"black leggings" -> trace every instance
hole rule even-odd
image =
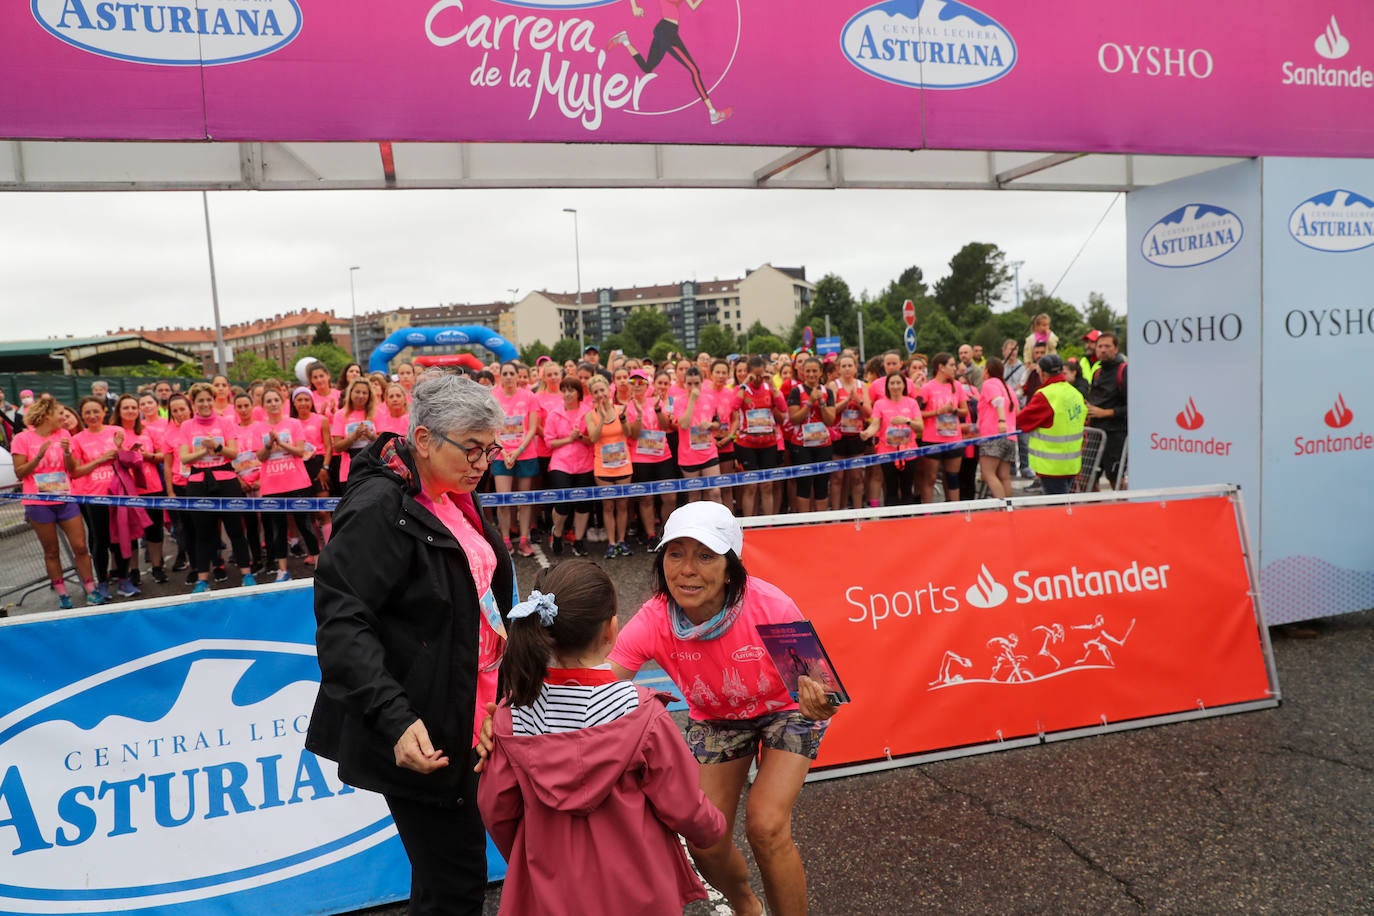
[[[551,489],[566,489],[578,487],[584,487],[589,488],[595,486],[593,474],[591,472],[575,474],[559,470],[549,470],[549,484]],[[593,502],[589,500],[570,503],[566,502],[554,504],[553,510],[557,515],[565,517],[575,513],[589,513],[593,507]]]
[[[829,491],[830,473],[825,473],[795,478],[796,494],[799,499],[827,499]],[[831,445],[810,447],[789,443],[788,450],[792,466],[798,466],[832,460],[833,452]]]
[[[222,524],[230,542],[234,557],[241,568],[247,568],[250,561],[250,553],[240,513],[212,511],[191,511],[195,543],[193,557],[197,573],[208,573],[213,559],[219,550],[219,531]],[[221,481],[214,478],[213,470],[231,471],[229,464],[216,469],[195,469],[189,477],[186,494],[192,499],[207,498],[243,498],[242,488],[236,478]]]
[[[708,92],[701,73],[680,37],[678,23],[663,18],[654,27],[652,42],[647,57],[639,54],[634,54],[634,59],[644,73],[652,73],[661,62],[665,54],[669,54],[683,66],[688,72],[696,92],[703,101],[709,101]]]
[[[80,509],[87,528],[88,547],[92,560],[94,576],[98,582],[106,582],[110,577],[110,563],[113,558],[115,577],[120,579],[127,578],[129,574],[129,558],[124,556],[118,549],[112,550],[109,507],[100,505],[82,504]]]
[[[913,505],[918,501],[914,492],[914,482],[916,462],[913,458],[885,463],[881,465],[884,490],[884,506]],[[899,462],[902,466],[898,467]]]
[[[295,520],[297,528],[308,555],[313,556],[319,554],[319,546],[313,530],[313,514],[309,512],[265,512],[261,514],[263,532],[266,540],[267,558],[269,562],[288,558],[288,515]],[[288,499],[313,497],[314,491],[312,487],[307,486],[301,490],[271,495],[277,498]]]

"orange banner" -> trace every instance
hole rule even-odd
[[[746,528],[744,559],[749,571],[785,589],[814,624],[853,699],[834,719],[815,766],[850,764],[1274,698],[1233,504],[1225,495],[1168,501],[1040,506],[793,527]]]

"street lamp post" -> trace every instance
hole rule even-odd
[[[578,324],[579,353],[580,360],[586,349],[585,339],[584,320],[582,306],[582,286],[580,276],[580,242],[578,228],[578,211],[574,208],[563,208],[563,212],[572,213],[574,221],[574,234],[577,290],[576,301]]]
[[[354,280],[355,274],[360,268],[359,266],[349,266],[350,295],[352,312],[351,327],[351,348],[354,362],[359,362],[358,336],[357,325],[356,300]]]
[[[1021,304],[1021,293],[1019,279],[1019,274],[1020,268],[1025,264],[1024,260],[1011,261],[1010,264],[1014,271],[1015,301],[1015,308],[1019,311]]]

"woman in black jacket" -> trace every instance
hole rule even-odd
[[[307,749],[339,763],[339,777],[350,785],[384,795],[412,866],[411,913],[481,913],[486,883],[485,836],[476,803],[476,777],[470,757],[480,678],[494,695],[494,659],[498,658],[513,592],[513,568],[499,532],[482,522],[474,491],[501,448],[495,442],[504,416],[487,389],[461,376],[441,375],[420,380],[415,388],[408,436],[383,435],[354,460],[347,492],[334,514],[333,534],[318,562],[314,588],[321,684],[306,740]]]

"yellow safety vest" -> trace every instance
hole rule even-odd
[[[1101,365],[1100,361],[1089,361],[1086,356],[1079,360],[1080,375],[1086,383],[1090,385],[1094,377]]]
[[[1039,389],[1054,411],[1054,422],[1050,427],[1033,429],[1029,434],[1028,462],[1032,471],[1039,475],[1061,477],[1076,476],[1081,469],[1083,432],[1087,416],[1084,398],[1074,387],[1065,381],[1059,381]]]

